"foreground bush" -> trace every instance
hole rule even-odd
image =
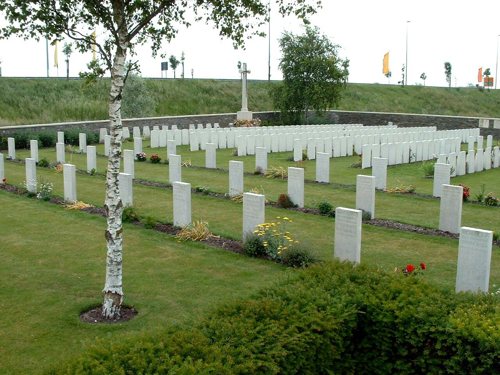
[[[80,357],[57,369],[52,373],[125,374],[152,373],[190,374],[197,373],[232,374],[271,374],[284,373],[317,374],[324,373],[347,374],[430,373],[434,374],[457,373],[492,374],[500,372],[500,332],[497,324],[500,314],[497,296],[476,296],[443,292],[416,278],[405,277],[398,273],[390,274],[360,266],[354,267],[349,264],[333,263],[310,268],[272,288],[263,291],[252,299],[223,307],[193,328],[137,337],[111,345],[99,342]]]

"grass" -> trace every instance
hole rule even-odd
[[[9,78],[1,77],[0,82],[0,126],[24,124],[95,120],[108,119],[107,103],[109,80],[103,79],[94,86],[85,86],[82,80],[76,79],[69,80],[53,78]],[[337,109],[346,110],[384,112],[433,114],[467,116],[500,117],[500,92],[494,90],[479,91],[474,88],[455,88],[451,89],[436,87],[384,85],[374,84],[354,84],[349,84]],[[156,116],[187,115],[213,113],[235,113],[240,107],[241,89],[239,80],[167,79],[145,79],[143,85],[130,85],[141,88],[137,101],[146,95],[151,98],[152,106],[143,113],[135,113],[135,116]],[[249,107],[254,111],[269,111],[275,109],[269,94],[269,87],[278,82],[256,81],[249,81]],[[134,89],[130,89],[124,96],[127,103],[123,107],[134,106]]]
[[[0,205],[4,214],[0,216],[0,230],[2,261],[0,304],[3,313],[0,320],[0,373],[34,373],[78,353],[96,338],[118,339],[143,332],[159,331],[171,325],[187,325],[219,304],[248,296],[258,289],[300,271],[288,270],[270,262],[256,260],[191,242],[178,242],[173,237],[131,225],[124,225],[124,277],[125,303],[135,306],[141,314],[129,323],[111,326],[90,326],[79,322],[77,313],[94,304],[99,303],[104,274],[105,246],[103,235],[106,220],[81,212],[68,211],[59,206],[0,191]],[[425,262],[428,268],[424,277],[442,289],[453,291],[455,284],[458,240],[397,231],[363,224],[361,262],[390,272],[409,263]],[[266,207],[267,222],[286,215],[292,220],[287,229],[302,243],[324,261],[333,255],[334,219],[270,207]],[[437,227],[439,200],[425,196],[390,194],[379,192],[377,196],[376,216],[433,227]],[[353,185],[357,173],[371,174],[370,170],[348,168],[356,157],[332,159],[331,179],[335,184],[306,183],[306,206],[313,206],[325,199],[335,206],[353,207],[355,194]],[[213,234],[236,239],[241,239],[242,221],[242,205],[230,200],[198,194],[192,194],[193,220],[207,221]],[[139,215],[152,217],[163,222],[172,222],[172,189],[134,184],[134,205]],[[463,225],[499,231],[500,227],[498,209],[468,203],[463,206]],[[225,170],[209,170],[196,168],[182,168],[183,180],[195,185],[206,185],[212,191],[227,192],[228,174]],[[389,167],[389,183],[415,183],[418,192],[430,193],[432,187],[417,164]],[[78,199],[102,207],[104,196],[104,176],[91,175],[77,174]],[[245,178],[245,190],[261,185],[272,200],[276,200],[279,193],[286,192],[287,182],[248,174]],[[136,177],[153,181],[167,182],[168,165],[147,163],[135,163]],[[473,191],[483,183],[498,195],[498,169],[464,177]],[[25,180],[23,164],[5,161],[5,174],[9,183],[19,185]],[[56,195],[63,194],[63,177],[53,169],[37,168],[39,179],[53,181]],[[500,250],[494,246],[491,265],[490,290],[498,290],[500,283]],[[218,150],[218,166],[226,167],[230,159],[243,160],[246,172],[253,172],[254,157],[233,158],[231,150]],[[190,153],[186,147],[177,147],[184,160],[190,158],[195,166],[204,165],[204,152]],[[270,154],[269,165],[295,165],[286,160],[290,153]],[[66,153],[66,160],[85,170],[85,155]],[[52,161],[56,158],[54,149],[40,149],[40,156]],[[304,162],[307,179],[314,173],[314,161]],[[105,170],[106,158],[98,157],[98,173]],[[28,150],[18,150],[19,159],[28,156]]]

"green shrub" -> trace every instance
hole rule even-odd
[[[55,147],[57,138],[56,132],[52,131],[42,131],[37,134],[37,138],[38,138],[40,144],[38,145],[41,147]]]
[[[39,160],[37,165],[40,167],[42,167],[46,168],[50,167],[50,163],[47,159],[47,158],[44,157]]]
[[[140,218],[138,214],[136,209],[133,207],[125,207],[122,214],[122,221],[124,222],[128,222],[130,223],[140,221]]]
[[[142,221],[145,229],[153,229],[156,227],[157,221],[156,219],[150,216],[145,216]]]
[[[244,242],[243,247],[244,253],[249,256],[254,257],[262,257],[266,255],[267,253],[266,249],[262,242],[261,238],[255,234],[252,234],[247,236]]]
[[[434,176],[435,163],[433,162],[425,162],[423,163],[422,163],[421,167],[424,174],[424,177],[431,178]]]
[[[17,132],[12,135],[15,139],[15,145],[16,149],[29,149],[30,147],[30,140],[38,140],[38,137],[31,133],[25,132]]]
[[[281,263],[287,266],[295,268],[304,268],[308,267],[319,260],[306,248],[298,245],[293,245],[288,249],[281,254]]]
[[[318,204],[318,208],[321,215],[326,215],[330,214],[333,209],[333,207],[329,202],[323,201]]]
[[[486,206],[498,206],[499,202],[499,199],[494,196],[492,192],[488,193],[484,199],[484,202]]]
[[[388,273],[362,265],[354,266],[348,263],[333,262],[311,267],[291,277],[283,278],[276,286],[264,290],[253,298],[221,307],[209,316],[188,329],[173,329],[164,333],[141,334],[107,344],[102,341],[97,342],[86,353],[57,369],[53,373],[106,374],[111,373],[163,373],[278,374],[492,374],[500,372],[500,331],[498,327],[499,309],[498,296],[445,292],[428,284],[423,279],[406,277],[399,273]]]

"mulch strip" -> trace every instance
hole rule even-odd
[[[103,323],[111,324],[125,322],[130,320],[134,318],[139,312],[133,307],[125,306],[121,306],[120,313],[120,317],[113,319],[109,319],[105,318],[102,314],[102,305],[100,305],[91,309],[80,314],[80,320],[83,322],[92,324]]]

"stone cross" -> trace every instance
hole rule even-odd
[[[241,69],[239,71],[241,75],[242,79],[242,106],[241,110],[237,114],[237,119],[240,120],[252,120],[252,114],[253,113],[248,110],[248,102],[247,81],[247,77],[248,73],[252,73],[247,69],[247,65],[246,63],[242,63]]]

